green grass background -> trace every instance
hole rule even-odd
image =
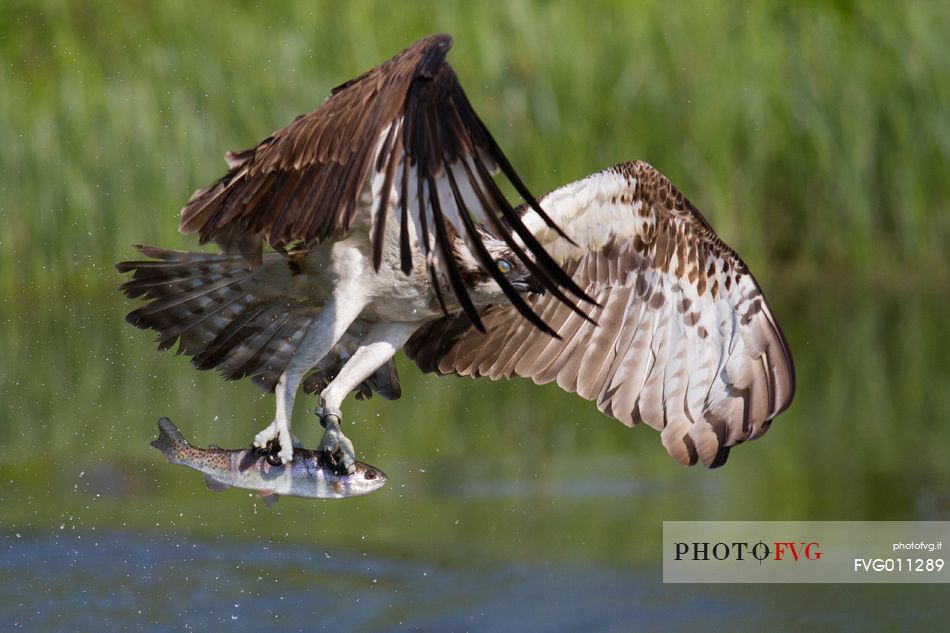
[[[772,2],[363,2],[27,2],[12,0],[0,5],[0,286],[6,296],[29,289],[52,297],[64,292],[94,292],[114,287],[110,263],[131,253],[128,245],[143,241],[188,248],[194,242],[176,235],[177,213],[192,191],[224,173],[223,151],[248,146],[320,103],[332,87],[383,60],[427,33],[446,30],[456,38],[450,58],[475,106],[532,188],[539,193],[622,160],[644,159],[662,170],[699,206],[760,275],[810,284],[828,279],[905,285],[909,277],[944,284],[950,243],[950,115],[949,4],[938,2],[803,2],[784,7]]]
[[[946,316],[950,233],[950,3],[942,2],[597,2],[55,2],[0,1],[0,140],[0,482],[0,524],[25,531],[130,527],[371,547],[346,525],[361,525],[375,549],[423,557],[436,551],[459,560],[577,557],[605,560],[653,560],[662,519],[895,519],[948,517],[950,402]],[[797,400],[762,440],[735,450],[723,470],[681,469],[670,462],[651,429],[624,429],[572,395],[519,380],[504,384],[432,378],[401,364],[404,398],[399,402],[346,403],[360,457],[391,472],[386,491],[339,505],[284,499],[280,515],[260,515],[235,492],[212,497],[195,473],[167,467],[147,445],[159,415],[169,415],[200,445],[241,446],[271,418],[273,401],[248,384],[193,371],[184,359],[155,352],[151,337],[121,321],[130,304],[113,291],[120,280],[111,265],[133,254],[133,242],[192,249],[195,239],[177,235],[178,211],[192,192],[224,173],[223,152],[248,146],[320,103],[332,88],[433,31],[450,32],[457,42],[449,57],[471,100],[530,187],[540,193],[623,160],[645,159],[670,177],[749,263],[768,295],[794,349],[799,379]],[[310,446],[319,438],[309,398],[298,400],[296,429]]]

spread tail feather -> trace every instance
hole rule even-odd
[[[260,266],[251,269],[241,255],[196,253],[146,246],[136,246],[149,260],[119,262],[116,267],[120,273],[132,273],[132,277],[119,287],[127,297],[144,299],[149,302],[129,313],[125,319],[135,327],[158,331],[159,350],[167,350],[178,344],[178,353],[192,356],[192,365],[201,370],[217,368],[226,379],[233,380],[249,376],[265,391],[272,391],[322,307],[294,286],[296,275],[307,275],[306,252],[265,253]],[[357,398],[368,398],[375,392],[388,399],[399,399],[401,392],[394,362],[390,361],[356,387]],[[338,374],[348,357],[334,351],[303,382],[304,391],[318,394]]]
[[[227,380],[259,375],[257,383],[267,390],[271,390],[294,352],[309,324],[319,311],[318,307],[301,298],[290,297],[287,292],[292,276],[291,260],[276,253],[265,254],[261,267],[249,268],[243,257],[223,254],[193,253],[138,245],[138,250],[152,260],[119,262],[115,267],[122,273],[133,272],[133,276],[119,287],[128,298],[143,298],[149,302],[127,314],[126,320],[136,327],[158,331],[159,350],[166,350],[178,343],[178,352],[191,356],[193,364],[199,369],[218,368]]]

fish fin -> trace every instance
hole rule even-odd
[[[275,493],[269,493],[265,492],[259,494],[259,496],[263,502],[266,508],[270,508],[274,506],[278,500],[280,496]]]
[[[209,490],[216,492],[219,492],[227,489],[232,486],[219,481],[208,474],[204,474],[204,479],[205,483]]]
[[[164,454],[168,460],[176,453],[178,449],[189,445],[173,422],[168,417],[162,417],[158,422],[159,436],[149,444]]]

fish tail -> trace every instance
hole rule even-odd
[[[189,446],[189,445],[179,430],[171,420],[166,417],[162,417],[158,422],[159,436],[149,444],[164,454],[166,458],[170,460],[178,455],[180,450]]]

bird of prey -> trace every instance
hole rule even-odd
[[[127,296],[149,300],[126,317],[134,326],[157,330],[160,350],[178,345],[198,369],[217,368],[226,379],[248,378],[277,397],[275,419],[254,437],[254,446],[274,448],[285,463],[293,458],[291,414],[298,387],[319,395],[318,415],[325,430],[320,446],[341,469],[353,470],[356,452],[340,429],[344,397],[401,396],[393,356],[402,347],[424,372],[551,381],[596,403],[601,411],[629,426],[642,422],[658,430],[664,447],[680,464],[722,465],[733,445],[760,436],[793,399],[794,371],[787,343],[757,284],[740,257],[719,238],[697,209],[656,170],[642,161],[614,166],[536,199],[526,187],[472,107],[445,57],[453,41],[445,34],[422,39],[384,63],[335,89],[322,105],[247,150],[227,154],[228,173],[194,194],[181,211],[180,230],[221,246],[216,254],[138,247],[148,259],[117,263],[118,270],[134,274],[121,286]],[[513,208],[494,179],[499,172],[523,199]]]

